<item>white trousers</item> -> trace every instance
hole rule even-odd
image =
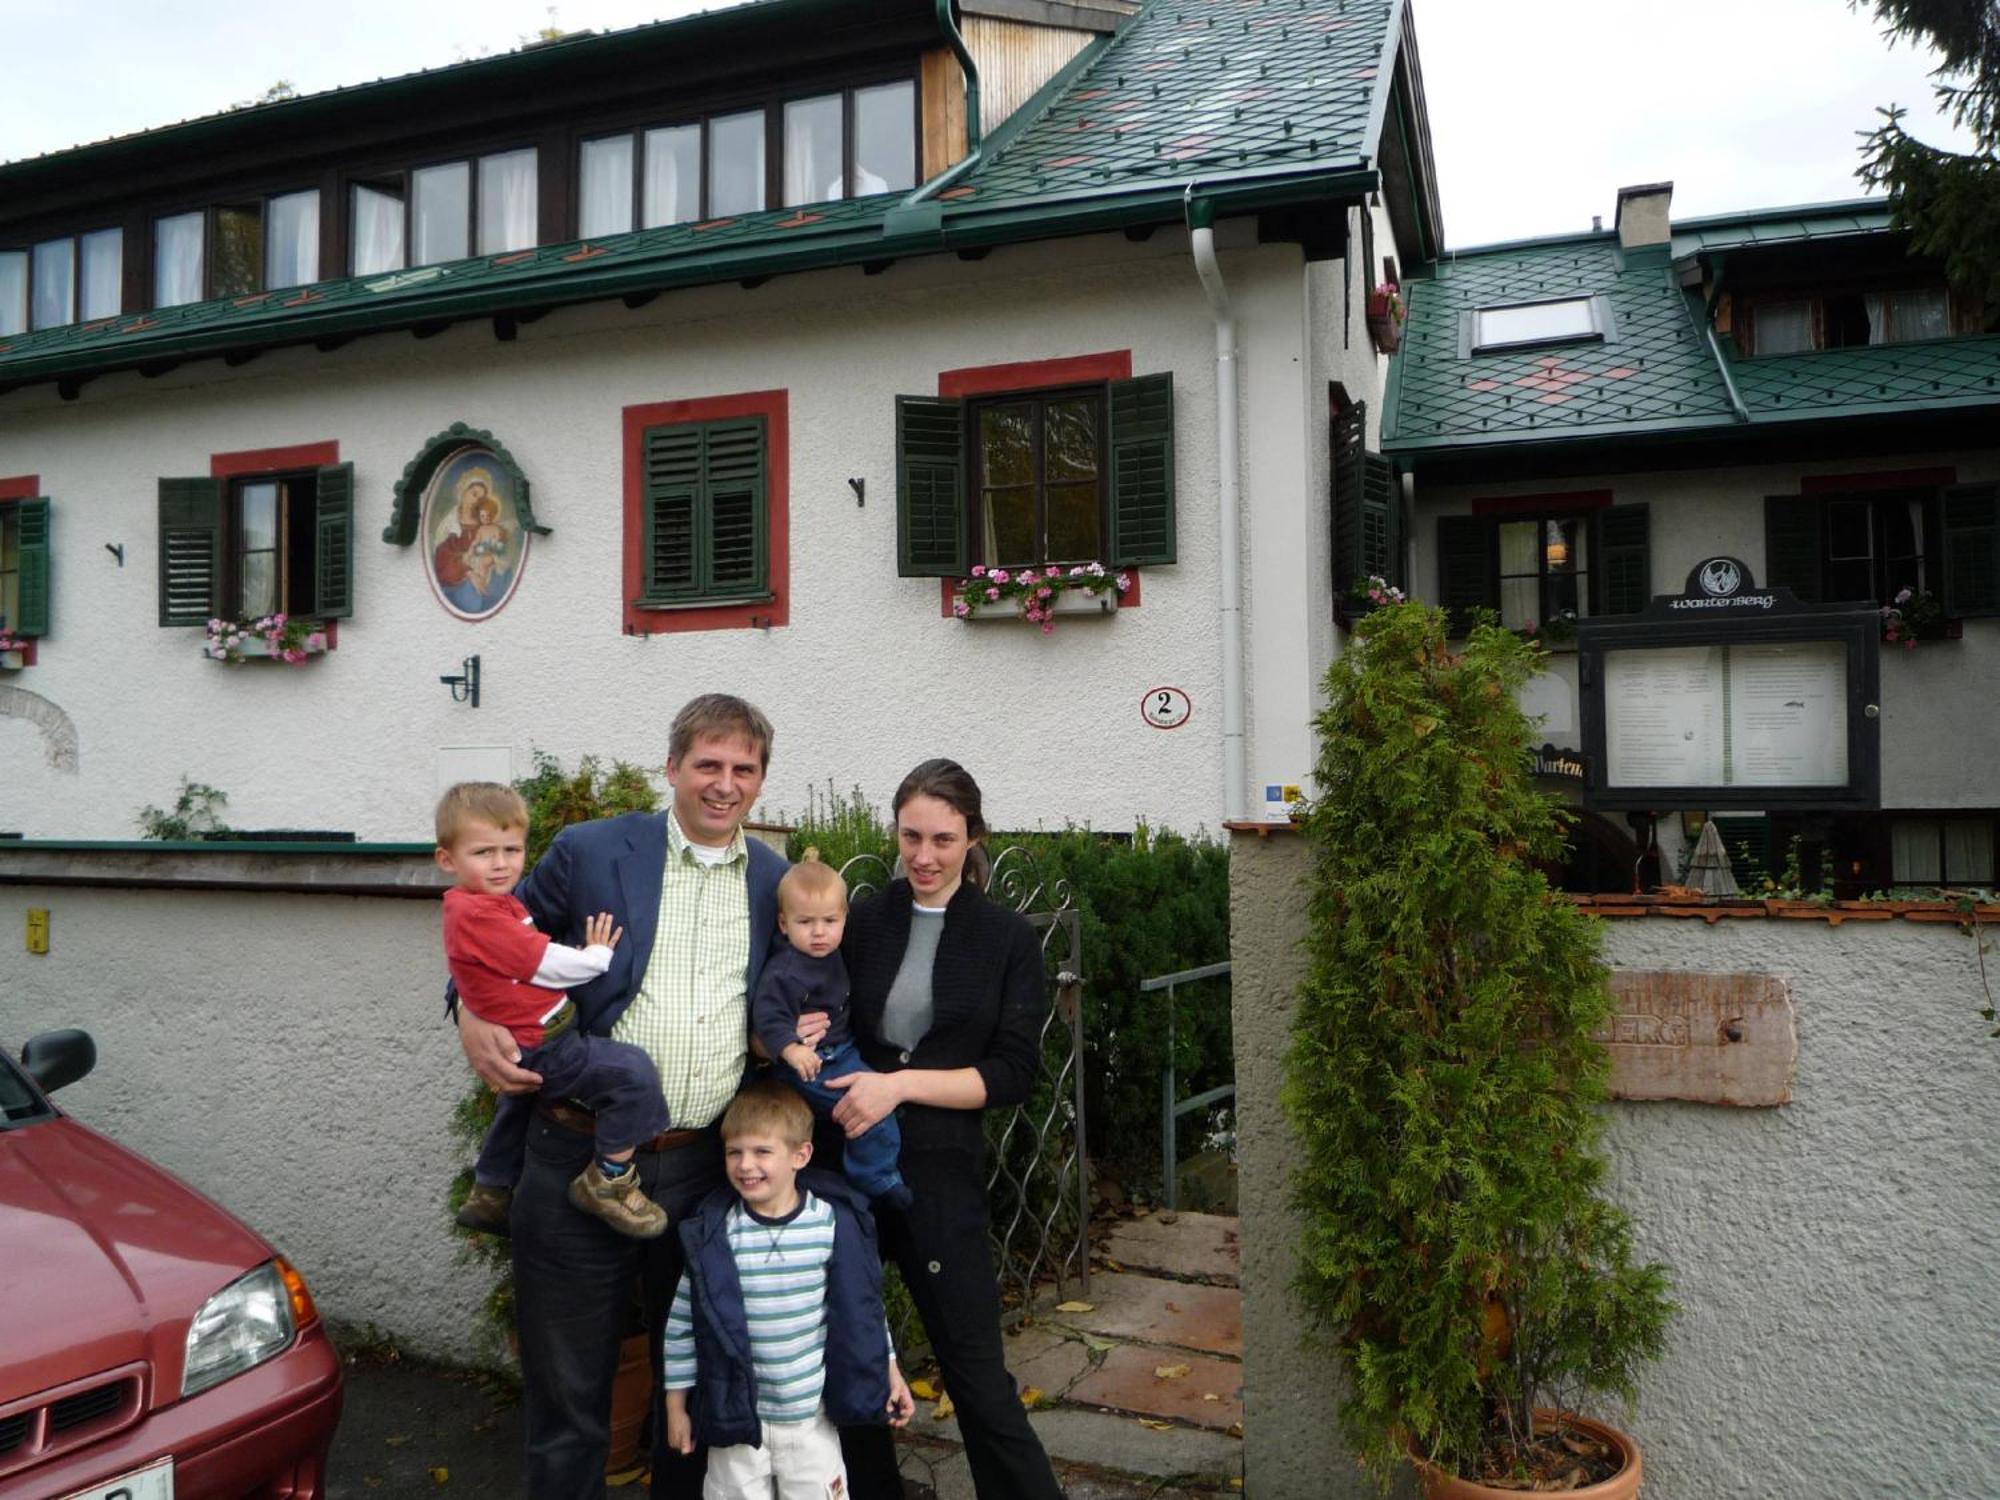
[[[834,1500],[849,1500],[838,1432],[821,1411],[805,1422],[762,1422],[763,1444],[709,1448],[703,1500]]]

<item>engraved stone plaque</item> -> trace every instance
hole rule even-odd
[[[1609,984],[1617,1006],[1611,1020],[1596,1034],[1611,1054],[1611,1097],[1632,1100],[1674,1099],[1747,1107],[1781,1105],[1791,1101],[1797,1054],[1795,1015],[1788,980],[1774,975],[1673,970],[1614,970]]]

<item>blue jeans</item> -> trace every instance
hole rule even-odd
[[[900,1129],[893,1113],[862,1134],[845,1142],[844,1173],[851,1184],[871,1200],[895,1190],[904,1182],[898,1166],[901,1149]],[[810,1104],[816,1119],[827,1120],[845,1092],[825,1087],[826,1080],[872,1071],[859,1055],[852,1041],[818,1050],[822,1065],[817,1080],[803,1081],[789,1065],[780,1060],[775,1070]]]

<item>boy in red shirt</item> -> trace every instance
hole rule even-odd
[[[570,1184],[573,1205],[629,1237],[654,1238],[667,1229],[667,1213],[643,1192],[631,1161],[636,1147],[667,1130],[669,1121],[659,1077],[649,1056],[637,1046],[583,1033],[576,1025],[576,1010],[563,991],[604,973],[622,933],[607,911],[588,920],[582,949],[555,943],[535,928],[525,906],[511,894],[523,874],[528,813],[524,800],[511,787],[473,781],[451,787],[436,811],[437,864],[458,881],[444,896],[443,936],[447,962],[461,1002],[482,1018],[509,1028],[521,1050],[520,1066],[542,1075],[540,1097],[555,1104],[571,1099],[595,1113],[596,1158]],[[503,1231],[525,1148],[526,1111],[502,1108],[475,1163],[475,1186],[457,1220],[467,1227]]]

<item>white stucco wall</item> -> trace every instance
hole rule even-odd
[[[900,263],[875,278],[855,269],[672,294],[635,313],[616,303],[555,312],[503,345],[479,322],[418,342],[404,333],[361,340],[332,354],[280,350],[233,371],[211,359],[152,380],[126,374],[91,383],[69,404],[45,386],[0,397],[0,475],[36,474],[55,505],[55,615],[38,664],[0,681],[0,828],[40,837],[130,837],[137,807],[170,800],[181,774],[226,790],[234,826],[350,829],[364,839],[423,838],[443,746],[503,746],[523,774],[532,748],[661,763],[670,714],[696,691],[736,690],[766,709],[779,733],[761,816],[802,812],[809,787],[860,785],[881,803],[910,764],[935,753],[957,755],[980,777],[996,825],[1214,826],[1222,815],[1213,327],[1182,233],[1163,231],[1141,245],[1115,235]],[[1142,605],[1109,619],[1064,619],[1055,635],[941,619],[937,582],[895,576],[894,395],[935,392],[941,370],[1130,349],[1135,372],[1175,374],[1179,565],[1145,570]],[[790,391],[790,626],[628,638],[621,631],[622,407],[776,388]],[[199,631],[157,626],[156,477],[207,473],[211,454],[333,440],[356,469],[356,606],[334,652],[299,669],[206,662]],[[1309,614],[1311,508],[1324,505],[1324,440],[1304,386],[1304,269],[1296,246],[1257,246],[1251,224],[1221,225],[1224,270],[1244,311],[1246,553],[1258,660],[1281,659]],[[382,543],[392,485],[423,442],[456,419],[493,431],[529,473],[536,514],[555,534],[534,540],[519,590],[501,614],[474,626],[450,618],[433,599],[418,551]],[[1297,763],[1311,673],[1292,668],[1252,706],[1252,765]],[[1141,695],[1162,683],[1184,688],[1195,708],[1184,728],[1160,732],[1140,720]],[[436,679],[474,651],[482,657],[483,707],[455,706]],[[24,715],[66,718],[76,740],[75,772],[49,765],[45,732]],[[867,480],[867,506],[856,507],[848,477]]]
[[[91,1031],[100,1053],[94,1074],[56,1095],[63,1109],[166,1167],[250,1223],[300,1268],[327,1318],[350,1324],[372,1323],[413,1352],[456,1361],[474,1358],[476,1310],[489,1284],[478,1269],[458,1264],[443,1201],[452,1177],[468,1156],[447,1130],[451,1109],[472,1082],[452,1033],[441,1022],[442,971],[435,900],[253,893],[1,886],[0,1044],[14,1053],[32,1033],[73,1025]],[[29,906],[51,911],[51,953],[26,955],[18,938]]]
[[[1420,482],[1413,585],[1419,597],[1437,597],[1436,518],[1469,511],[1473,498],[1609,490],[1617,503],[1650,505],[1652,593],[1679,593],[1693,564],[1718,553],[1741,557],[1761,582],[1765,568],[1764,497],[1798,493],[1801,477],[1874,471],[1955,468],[1960,482],[1978,483],[2000,478],[2000,459],[1990,452],[1951,452],[1899,455],[1888,459],[1601,475],[1478,486],[1429,487]],[[1996,802],[1992,746],[2000,728],[2000,619],[1966,620],[1963,640],[1922,643],[1911,651],[1884,644],[1881,659],[1881,736],[1882,806],[1886,809],[1985,808]],[[1576,719],[1574,659],[1559,653],[1551,674],[1567,684],[1564,702],[1551,682],[1548,709],[1567,712],[1576,730],[1547,736],[1556,745],[1580,746],[1580,721]]]

